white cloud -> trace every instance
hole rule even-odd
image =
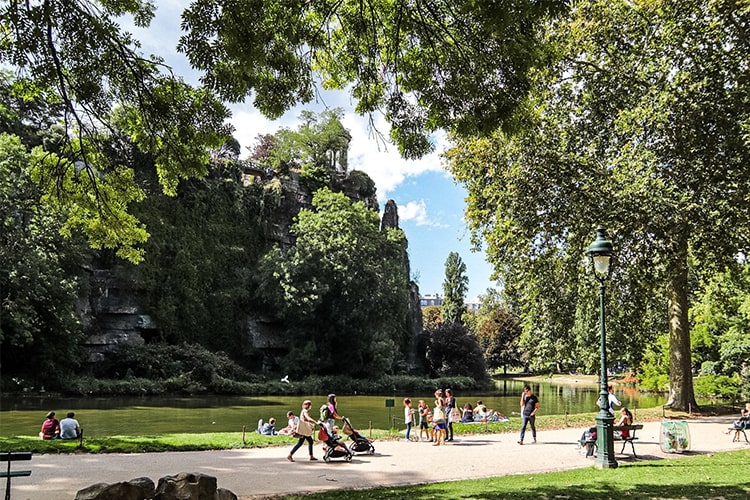
[[[408,221],[413,220],[418,225],[423,225],[427,224],[427,209],[424,200],[417,201],[410,201],[403,206],[399,206],[398,212],[399,214],[399,221]]]

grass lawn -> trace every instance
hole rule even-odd
[[[253,431],[248,431],[243,438],[242,433],[236,432],[191,434],[187,433],[138,436],[114,436],[85,438],[81,447],[77,440],[62,440],[42,441],[36,436],[0,437],[0,451],[30,451],[35,453],[132,453],[178,451],[191,451],[278,446],[289,446],[296,442],[294,438],[287,436],[262,436]],[[568,415],[542,415],[537,418],[536,424],[539,431],[555,429],[581,428],[593,425],[595,413]],[[468,434],[518,432],[518,419],[506,423],[468,424],[454,423],[454,430],[457,435]],[[638,409],[636,417],[637,422],[661,419],[664,411],[660,408]],[[403,436],[402,430],[382,430],[374,429],[371,437],[378,440],[393,439]],[[668,411],[667,417],[685,419],[690,417],[685,413]]]
[[[750,450],[640,462],[631,464],[622,464],[617,469],[603,470],[591,468],[531,475],[519,475],[402,487],[381,488],[356,491],[357,500],[402,499],[416,500],[425,499],[511,499],[515,500],[534,499],[692,499],[746,499],[750,497],[750,476],[748,472],[750,464]],[[325,499],[348,499],[353,497],[353,491],[341,490],[311,495],[282,497],[287,499],[302,498],[306,500]]]

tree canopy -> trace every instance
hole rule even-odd
[[[616,351],[623,339],[639,338],[642,345],[650,345],[658,331],[670,330],[670,404],[683,409],[695,404],[691,380],[689,322],[689,268],[701,275],[731,263],[738,252],[747,253],[750,183],[748,177],[748,101],[750,94],[745,74],[748,63],[748,2],[581,1],[569,16],[549,24],[548,38],[558,51],[555,63],[536,71],[530,96],[519,109],[518,120],[525,122],[524,132],[460,141],[448,156],[453,174],[470,190],[468,217],[477,242],[486,241],[488,255],[506,284],[509,297],[523,308],[525,338],[535,337],[537,345],[558,345],[561,338],[569,345],[590,346],[595,328],[591,282],[584,279],[581,257],[598,223],[612,230],[617,257],[610,288],[610,347]],[[631,360],[636,367],[640,358],[636,352]]]
[[[210,149],[221,146],[231,131],[224,121],[229,116],[227,108],[204,89],[194,89],[172,74],[158,57],[147,58],[139,52],[139,42],[121,29],[117,22],[119,16],[132,15],[137,26],[147,26],[153,16],[154,4],[146,1],[53,1],[7,2],[0,6],[0,63],[14,68],[15,80],[9,90],[12,97],[22,102],[41,101],[53,102],[60,133],[41,144],[43,148],[30,159],[35,166],[34,179],[43,189],[43,201],[66,215],[65,231],[82,230],[95,247],[119,248],[121,257],[135,261],[142,259],[142,245],[148,235],[143,226],[130,212],[130,207],[144,195],[135,184],[130,166],[112,162],[106,151],[114,129],[124,132],[139,150],[152,156],[159,181],[166,193],[173,194],[179,179],[206,175]]]
[[[434,0],[423,2],[400,0],[315,2],[263,0],[239,4],[225,0],[194,0],[182,15],[183,34],[179,46],[195,68],[203,72],[202,82],[224,99],[237,102],[252,96],[255,107],[270,117],[277,117],[295,104],[313,100],[318,82],[326,89],[347,89],[355,100],[358,113],[384,112],[392,127],[391,134],[404,157],[419,157],[434,148],[428,134],[441,127],[459,133],[488,132],[507,119],[528,88],[527,72],[544,58],[538,27],[539,21],[566,9],[567,2],[561,0],[476,2],[472,0]]]

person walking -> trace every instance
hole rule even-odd
[[[447,434],[446,441],[453,441],[454,433],[453,427],[453,423],[455,418],[454,411],[456,408],[456,399],[453,394],[452,389],[449,388],[445,390],[445,408],[447,424]]]
[[[623,404],[617,398],[614,393],[613,385],[609,384],[607,388],[608,390],[608,410],[611,415],[615,416],[614,406],[620,406]]]
[[[523,391],[520,402],[522,421],[518,444],[523,445],[526,427],[528,423],[531,428],[533,441],[536,443],[536,436],[535,417],[539,407],[539,400],[532,392],[530,386],[526,385]]]
[[[336,419],[342,420],[345,418],[338,413],[337,408],[337,399],[335,394],[332,393],[328,395],[326,403],[320,408],[320,419],[326,426],[329,433],[332,433],[332,429],[335,424]]]
[[[294,462],[293,455],[307,440],[309,452],[309,460],[314,461],[318,460],[313,453],[313,441],[312,436],[317,421],[310,416],[309,413],[312,403],[310,400],[305,400],[303,403],[299,418],[299,421],[294,436],[300,438],[287,456],[287,461]]]

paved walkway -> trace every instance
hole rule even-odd
[[[295,464],[286,460],[289,448],[269,448],[199,452],[180,452],[137,454],[36,455],[27,463],[33,471],[31,477],[14,479],[11,496],[15,500],[73,499],[78,490],[98,482],[113,483],[145,476],[157,481],[161,477],[182,472],[204,473],[217,478],[219,487],[231,490],[243,500],[287,494],[339,489],[364,488],[433,482],[514,474],[528,474],[594,466],[594,461],[582,456],[574,446],[584,429],[571,429],[539,432],[537,444],[517,445],[517,434],[480,434],[460,437],[444,446],[436,447],[427,442],[375,441],[375,455],[356,455],[352,462],[309,462],[305,446],[297,452]],[[750,448],[749,444],[732,442],[732,436],[724,434],[733,418],[724,417],[689,420],[691,443],[690,452],[683,455]],[[645,422],[635,446],[640,461],[679,458],[679,454],[663,454],[659,445],[660,422]],[[618,463],[628,463],[634,460],[627,455],[617,454]],[[322,458],[320,443],[316,441],[315,454]]]

